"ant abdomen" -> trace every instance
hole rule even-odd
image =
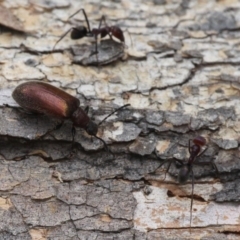
[[[179,171],[178,180],[178,182],[182,184],[186,182],[188,180],[190,172],[190,166],[186,164],[182,165],[182,166]]]
[[[123,31],[117,26],[112,26],[111,29],[112,35],[118,39],[122,42],[125,42],[124,35],[123,36]]]
[[[192,140],[194,144],[202,146],[206,145],[207,142],[205,138],[201,136],[198,136],[196,137]]]
[[[106,23],[105,18],[103,15],[102,17],[98,28],[94,28],[91,30],[87,15],[86,14],[85,10],[82,8],[69,17],[69,19],[74,16],[81,11],[83,12],[87,26],[88,27],[82,26],[73,27],[63,34],[55,44],[53,48],[54,50],[56,46],[70,31],[71,33],[71,39],[75,40],[80,39],[84,37],[95,37],[96,40],[100,35],[102,39],[108,35],[112,40],[112,36],[113,36],[122,42],[124,42],[124,38],[123,31],[117,26],[108,26]],[[101,28],[102,22],[104,22],[106,26],[102,27]],[[95,53],[98,53],[97,48],[97,41],[96,43],[96,48]]]

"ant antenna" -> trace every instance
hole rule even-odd
[[[88,32],[89,36],[91,34],[91,30],[87,15],[84,9],[82,9],[84,8],[80,9],[69,17],[68,20],[74,16],[81,11],[83,12],[85,19],[85,20],[87,23]],[[69,32],[73,30],[78,31],[79,31],[79,29],[75,27],[73,27],[71,28],[62,35],[55,44],[53,48],[53,50],[54,50],[56,46]]]
[[[54,50],[56,46],[68,33],[74,29],[76,28],[71,28],[61,36],[55,44],[53,48],[53,50]]]
[[[129,31],[127,30],[129,29],[125,29],[125,30],[128,34],[130,38],[131,44],[131,48],[133,48],[133,43],[131,35]],[[127,48],[129,47],[125,44],[127,43],[124,43]]]
[[[192,191],[191,196],[192,194],[191,198],[190,211],[190,234],[191,232],[191,228],[192,224],[191,226],[192,220],[192,214],[193,200],[194,186],[194,179],[193,170],[191,167],[192,181]]]
[[[78,13],[81,11],[83,12],[85,19],[85,20],[87,23],[88,28],[88,32],[91,32],[91,30],[87,15],[84,9],[82,8],[78,10],[68,18],[68,20],[73,17]]]
[[[125,104],[127,105],[124,105],[118,108],[107,116],[97,125],[99,126],[108,118],[116,112],[128,106],[130,106],[130,104]]]

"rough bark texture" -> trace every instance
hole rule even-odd
[[[7,0],[0,3],[0,143],[0,239],[49,239],[53,240],[114,239],[133,239],[137,240],[170,239],[239,239],[240,229],[240,89],[239,75],[240,57],[240,2],[232,0],[180,1],[153,0],[149,1],[127,0],[117,1],[23,0],[15,1]],[[90,106],[89,116],[97,123],[114,109],[125,104],[132,105],[111,117],[99,127],[98,136],[105,140],[113,154],[105,150],[100,140],[91,137],[83,130],[77,129],[75,149],[72,149],[71,122],[66,121],[61,128],[53,130],[59,122],[46,116],[25,113],[10,96],[17,84],[32,80],[44,81],[59,87],[80,99],[82,106]],[[85,66],[88,61],[82,62],[81,54],[91,45],[95,49],[92,39],[71,40],[69,34],[52,50],[54,45],[61,35],[72,27],[85,24],[82,12],[67,20],[79,8],[85,9],[92,27],[98,27],[101,16],[105,14],[108,25],[119,25],[125,33],[126,46],[113,44],[108,40],[99,44],[99,54],[109,45],[109,61],[117,60],[105,66]],[[166,165],[160,168],[162,161],[171,159],[188,160],[188,141],[199,135],[208,139],[208,148],[198,161],[214,161],[220,171],[217,178],[211,166],[196,165],[193,169],[195,180],[191,232],[190,227],[190,209],[192,186],[191,176],[184,186],[177,183],[178,170],[173,163],[164,181]],[[122,62],[123,46],[128,55]],[[107,60],[99,56],[98,61],[106,64]],[[73,60],[85,65],[73,64]],[[92,55],[84,55],[88,60]]]

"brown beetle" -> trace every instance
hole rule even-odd
[[[110,116],[117,111],[129,105],[129,104],[123,106],[114,111],[101,121],[98,125],[91,120],[83,109],[79,107],[80,101],[76,98],[67,93],[60,89],[49,84],[42,82],[32,81],[21,84],[14,89],[12,96],[17,103],[22,107],[27,110],[31,112],[40,113],[56,118],[64,120],[65,119],[70,119],[73,123],[72,133],[74,142],[75,131],[75,127],[84,128],[89,135],[93,136],[102,141],[106,149],[108,149],[106,144],[104,140],[96,136],[98,130],[98,126]]]

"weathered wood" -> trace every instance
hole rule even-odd
[[[0,181],[0,239],[139,239],[238,239],[240,228],[240,183],[240,132],[239,33],[240,27],[239,16],[240,3],[236,1],[97,1],[93,2],[61,0],[39,1],[14,1],[4,0],[0,6],[8,9],[12,22],[0,18],[1,29],[0,40]],[[76,143],[72,151],[71,122],[65,122],[60,129],[54,129],[59,122],[46,116],[29,114],[19,108],[11,97],[12,90],[19,84],[31,80],[45,81],[61,88],[80,99],[82,106],[90,106],[89,116],[97,123],[117,107],[128,103],[132,106],[115,114],[99,127],[98,136],[105,140],[114,154],[105,151],[101,142],[91,137],[84,131],[77,129]],[[74,26],[85,24],[81,13],[68,21],[69,16],[80,8],[85,9],[92,27],[97,27],[101,16],[105,14],[108,25],[119,25],[124,31],[126,41],[125,52],[129,55],[105,66],[85,66],[71,63],[78,58],[72,54],[81,54],[81,49],[95,48],[91,39],[71,40],[69,35],[60,42],[52,52],[53,46],[62,34]],[[201,134],[208,139],[208,148],[199,161],[214,161],[219,169],[219,180],[210,166],[194,166],[195,181],[191,232],[190,224],[191,178],[184,186],[177,183],[178,170],[173,164],[164,182],[164,168],[159,168],[162,161],[174,159],[185,160],[188,156],[188,141]],[[21,28],[21,32],[13,31],[13,24],[19,18],[19,23],[14,29]],[[105,46],[99,44],[99,52],[104,51]],[[116,56],[123,57],[121,48]]]

